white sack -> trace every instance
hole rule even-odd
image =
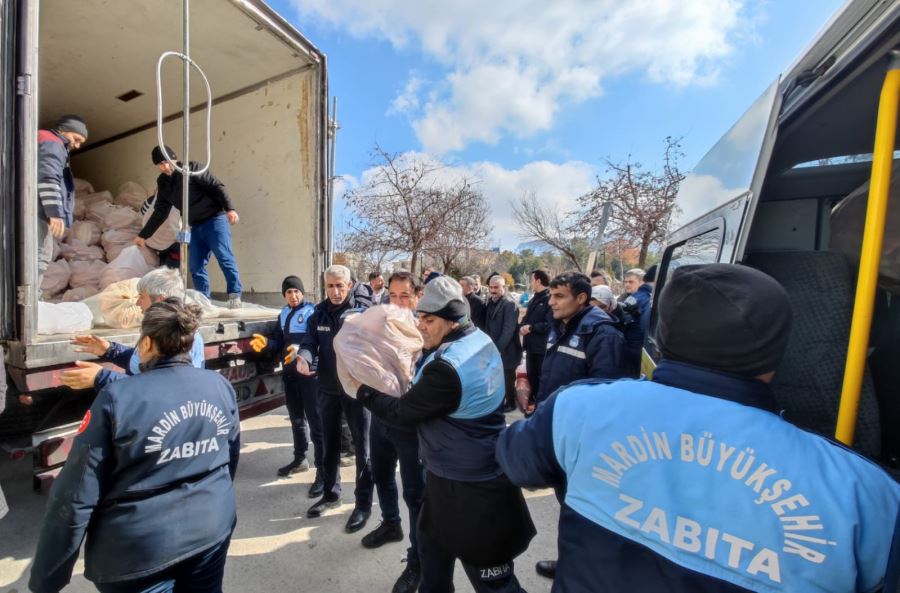
[[[86,286],[94,286],[98,289],[86,297],[99,291],[99,287],[100,277],[107,264],[101,260],[93,261],[73,261],[70,263],[71,275],[69,282],[70,287],[74,289]]]
[[[181,218],[179,210],[175,208],[171,208],[167,218],[146,242],[147,246],[160,251],[168,249],[172,244],[176,242],[177,234],[181,227]],[[149,197],[141,208],[142,214],[142,228],[146,225],[154,210],[156,195]]]
[[[414,375],[414,365],[422,350],[424,342],[416,327],[415,317],[410,310],[391,305],[380,305],[368,309],[360,314],[347,318],[334,339],[338,375],[345,392],[353,398],[361,385],[366,385],[382,393],[398,397],[405,393]]]
[[[94,193],[94,188],[92,184],[88,181],[84,179],[79,178],[75,178],[74,181],[76,195],[85,196]]]
[[[82,261],[105,260],[105,254],[102,248],[97,245],[90,246],[86,245],[76,238],[73,238],[60,245],[60,254],[66,261]]]
[[[115,207],[105,200],[97,200],[86,204],[85,219],[92,221],[103,226],[107,214]]]
[[[93,221],[76,220],[68,231],[67,240],[77,239],[82,243],[88,246],[99,244],[101,237],[101,226]]]
[[[38,304],[38,334],[57,334],[87,331],[92,328],[93,315],[88,307],[82,303],[75,302],[63,303],[49,303],[41,301]]]
[[[101,239],[101,243],[106,253],[108,261],[114,261],[125,247],[132,245],[135,237],[137,237],[137,232],[133,229],[111,229],[103,232]]]
[[[129,181],[124,183],[118,188],[114,203],[121,206],[126,206],[134,210],[139,210],[146,199],[148,194],[145,188],[141,185],[137,183]]]
[[[104,229],[133,229],[138,232],[142,227],[142,220],[140,215],[137,211],[125,206],[112,206],[106,212],[104,216],[103,225]]]
[[[52,297],[61,293],[66,290],[71,276],[71,271],[69,263],[65,260],[51,262],[43,275],[40,288],[42,292],[42,297]]]

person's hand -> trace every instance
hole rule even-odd
[[[95,384],[95,380],[97,375],[103,367],[97,363],[82,361],[75,361],[76,369],[64,371],[61,376],[61,383],[66,386],[76,390],[93,388]]]
[[[257,353],[262,352],[266,347],[268,342],[266,337],[260,334],[253,334],[253,338],[251,340],[249,344],[253,351]]]
[[[230,225],[235,225],[240,221],[238,213],[234,210],[230,210],[226,212],[226,216],[228,221]]]
[[[523,336],[527,336],[530,332],[531,334],[531,326],[529,325],[525,325],[520,328],[520,334]]]
[[[287,353],[284,358],[284,364],[288,365],[292,363],[296,359],[299,350],[299,346],[295,344],[291,344],[286,348]]]
[[[312,371],[310,370],[308,362],[302,357],[296,357],[296,369],[299,374],[306,376],[312,376]]]
[[[65,226],[64,222],[62,218],[51,217],[49,220],[49,230],[53,237],[58,239],[62,238],[65,232]]]
[[[135,237],[133,241],[134,245],[135,245],[139,247],[144,248],[146,247],[145,243],[145,239],[142,238],[138,236],[139,237]]]
[[[109,350],[110,344],[107,340],[94,335],[82,335],[80,336],[74,336],[70,343],[75,346],[75,351],[81,353],[89,353],[98,357],[102,356]]]

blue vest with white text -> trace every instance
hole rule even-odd
[[[802,430],[767,411],[657,383],[642,381],[620,381],[609,384],[576,384],[557,394],[553,415],[553,442],[556,458],[567,477],[566,506],[588,521],[649,549],[681,567],[752,591],[801,593],[837,593],[878,590],[888,561],[900,500],[900,487],[878,466],[854,452],[817,435]]]
[[[448,362],[456,371],[462,385],[462,397],[459,407],[450,417],[458,419],[474,419],[493,413],[503,401],[505,387],[504,383],[502,363],[497,350],[489,336],[477,329],[456,341],[445,343],[431,354],[420,367],[413,382],[418,380],[424,367],[436,358]]]

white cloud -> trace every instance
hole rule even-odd
[[[439,180],[454,180],[464,176],[476,181],[487,199],[492,213],[491,222],[494,228],[491,244],[506,249],[512,249],[523,240],[515,221],[512,207],[525,193],[534,192],[544,205],[560,211],[575,210],[577,197],[589,191],[595,183],[596,170],[589,164],[581,161],[570,161],[563,163],[555,163],[547,161],[535,161],[516,169],[508,169],[494,162],[482,162],[443,167],[434,177]],[[423,160],[435,163],[439,162],[427,154],[416,152],[403,153],[401,158],[419,161]],[[363,184],[372,177],[377,169],[369,168],[359,177]]]
[[[552,127],[555,115],[566,102],[579,102],[600,95],[605,78],[628,73],[642,73],[651,82],[676,86],[715,82],[722,62],[734,51],[733,39],[747,37],[754,22],[741,0],[562,0],[509,0],[487,3],[476,0],[457,0],[453,2],[423,2],[419,0],[292,0],[303,18],[317,18],[358,36],[385,39],[398,48],[412,46],[425,52],[445,69],[445,79],[429,85],[413,75],[391,109],[409,114],[424,149],[435,154],[459,150],[472,142],[494,143],[507,133],[521,138]]]

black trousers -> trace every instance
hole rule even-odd
[[[453,579],[456,557],[442,548],[439,543],[425,533],[419,532],[419,554],[422,570],[422,578],[418,593],[450,593],[454,592]],[[461,561],[462,566],[472,586],[476,593],[515,593],[524,592],[514,573],[514,564],[512,560],[493,567],[476,567]]]
[[[526,371],[531,390],[531,396],[530,401],[534,403],[539,392],[541,371],[545,353],[533,354],[526,351]]]
[[[503,370],[505,389],[505,393],[504,404],[508,407],[514,407],[516,400],[515,381],[516,371],[516,367],[506,368],[505,366]]]
[[[306,457],[311,436],[314,449],[314,462],[317,470],[321,470],[323,462],[323,435],[321,422],[318,411],[318,380],[314,377],[307,377],[288,371],[283,373],[283,380],[285,389],[286,403],[292,430],[294,453],[294,457],[298,459]]]
[[[400,471],[403,498],[407,505],[409,516],[409,536],[410,546],[407,557],[408,563],[418,563],[417,525],[425,488],[425,475],[424,468],[419,456],[418,443],[418,436],[415,431],[398,429],[384,423],[376,417],[372,417],[370,437],[372,469],[382,515],[382,521],[401,523],[396,473],[398,462]]]
[[[339,500],[341,493],[339,466],[341,447],[341,413],[345,414],[350,430],[355,451],[356,471],[355,504],[358,509],[371,510],[374,485],[369,454],[370,412],[359,403],[342,392],[329,391],[319,388],[319,410],[323,428],[324,454],[322,473],[325,489],[325,497],[329,500]]]

